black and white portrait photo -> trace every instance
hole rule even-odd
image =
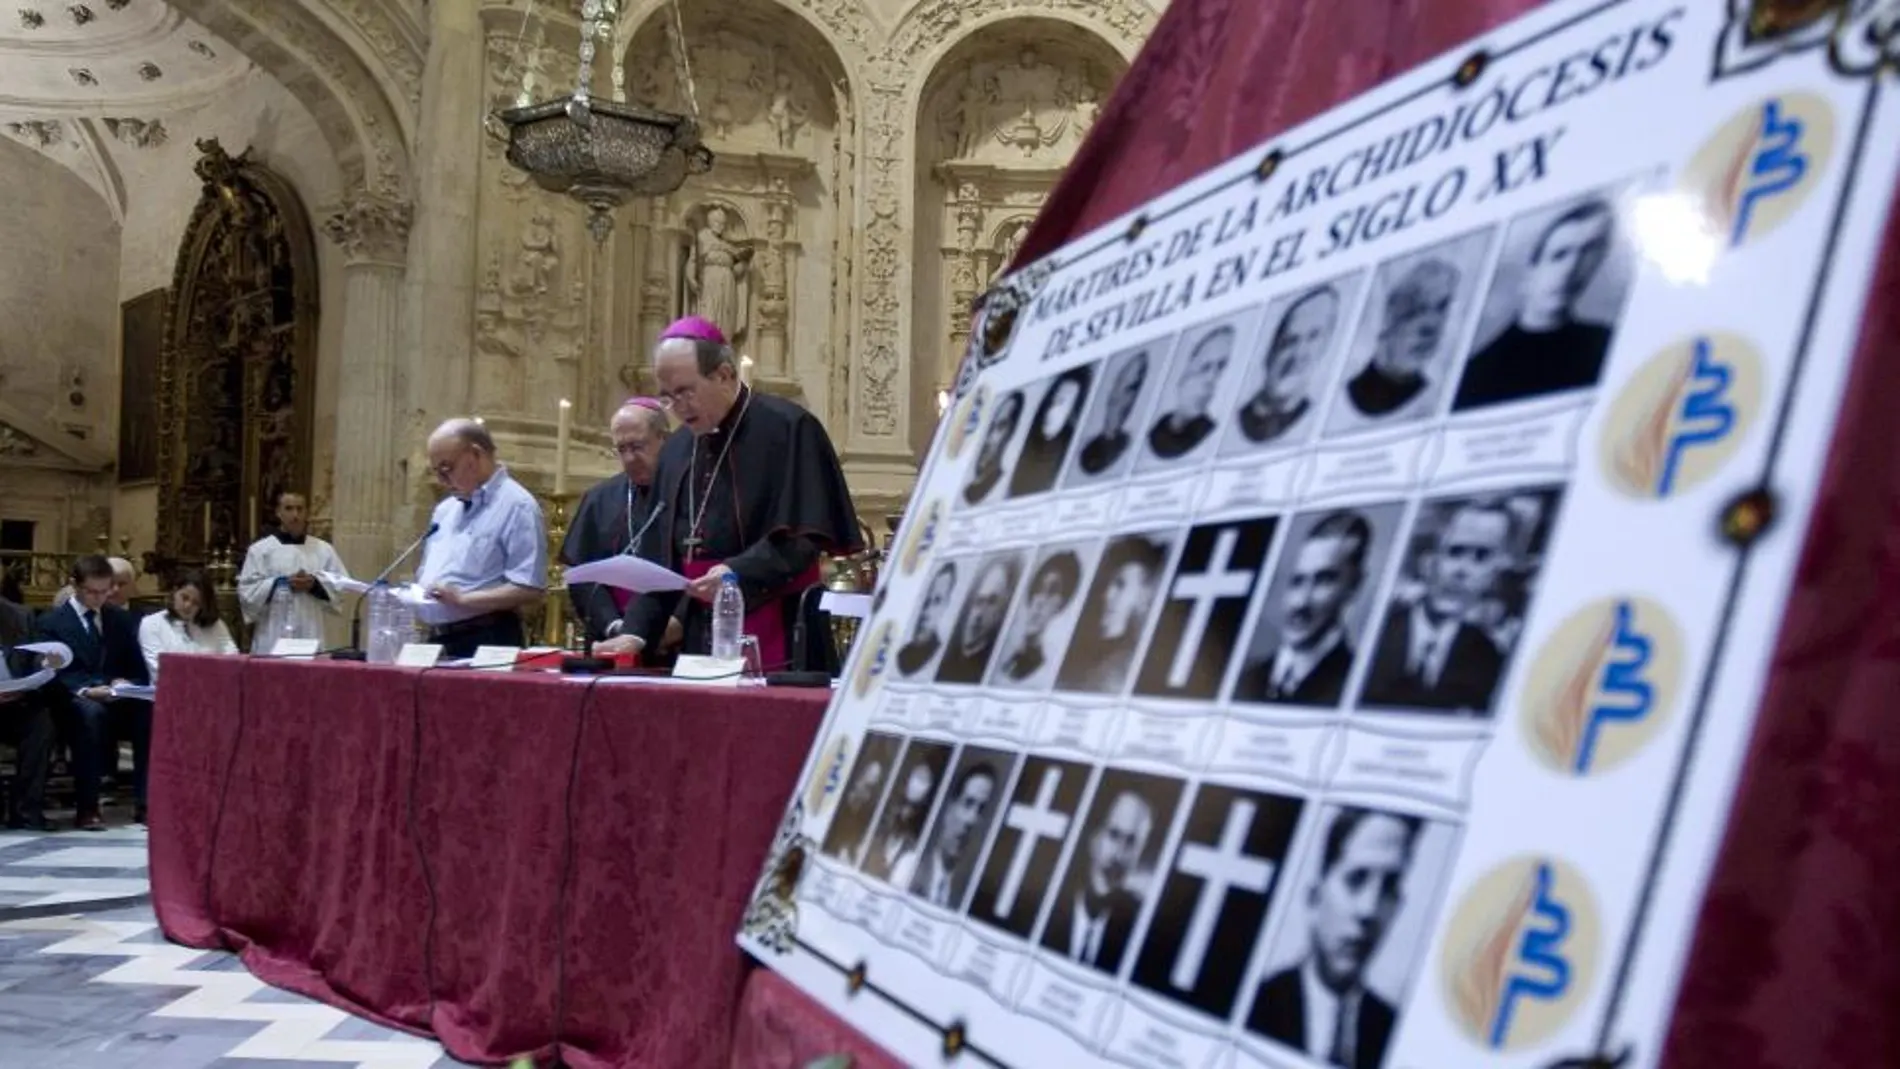
[[[920,853],[913,864],[893,871],[891,881],[932,905],[952,911],[960,909],[971,884],[979,853],[1002,799],[1015,758],[1013,754],[989,749],[966,748],[959,756]]]
[[[1140,534],[1111,538],[1106,545],[1078,617],[1056,684],[1058,690],[1103,694],[1121,693],[1133,675],[1141,640],[1162,593],[1175,535]]]
[[[1540,488],[1424,502],[1413,528],[1358,704],[1362,707],[1419,710],[1480,717],[1489,716],[1498,685],[1519,642],[1561,496],[1560,488]]]
[[[1403,506],[1402,502],[1303,514],[1292,519],[1242,670],[1233,693],[1233,700],[1332,708],[1340,703],[1373,607],[1370,600],[1396,539]]]
[[[1358,324],[1340,395],[1329,411],[1328,435],[1406,424],[1435,414],[1455,374],[1460,338],[1468,323],[1480,274],[1497,229],[1486,227],[1383,263],[1375,272],[1361,320]]]
[[[894,657],[898,673],[906,678],[919,676],[933,665],[943,649],[949,624],[948,616],[958,582],[958,565],[944,560],[931,571],[909,631]]]
[[[1635,251],[1620,226],[1616,191],[1604,190],[1527,213],[1510,223],[1475,337],[1474,354],[1466,364],[1452,408],[1464,411],[1595,386],[1632,284]]]
[[[1053,680],[1072,633],[1082,600],[1081,587],[1086,569],[1099,553],[1099,544],[1060,545],[1043,551],[1030,570],[991,667],[990,686],[1008,689],[1045,690]]]
[[[1132,976],[1133,983],[1225,1021],[1232,1011],[1272,900],[1288,880],[1284,873],[1304,805],[1301,799],[1207,783],[1196,793],[1184,832],[1161,881],[1157,908],[1144,938]]]
[[[1110,357],[1103,365],[1093,403],[1083,418],[1081,442],[1072,457],[1063,484],[1065,489],[1108,480],[1125,473],[1133,460],[1149,397],[1157,391],[1159,374],[1173,340],[1171,336]]]
[[[1025,433],[1010,481],[1008,495],[1013,498],[1044,492],[1055,486],[1076,434],[1086,403],[1093,373],[1093,365],[1083,365],[1054,377],[1045,385]]]
[[[1365,276],[1362,271],[1278,298],[1268,305],[1252,359],[1241,386],[1240,401],[1222,451],[1232,454],[1270,446],[1300,444],[1314,431],[1322,401],[1320,392],[1328,383],[1339,341],[1349,332],[1342,329]]]
[[[912,740],[903,754],[870,840],[863,851],[861,870],[874,878],[890,880],[895,872],[908,872],[914,868],[921,848],[924,826],[938,792],[941,788],[953,748],[947,743]]]
[[[973,919],[1026,938],[1031,934],[1065,844],[1074,830],[1092,769],[1081,763],[1031,756],[1025,762],[1007,803],[996,817],[996,832],[968,910]]]
[[[1165,777],[1110,768],[1102,775],[1064,874],[1050,905],[1039,942],[1045,949],[1062,958],[1112,976],[1120,972],[1139,914],[1156,889],[1155,869],[1182,791],[1182,783]]]
[[[1247,617],[1247,610],[1264,566],[1279,520],[1268,517],[1236,523],[1205,525],[1190,530],[1173,574],[1168,581],[1159,617],[1145,656],[1135,691],[1148,696],[1212,699],[1219,691]]]
[[[845,787],[822,845],[822,853],[854,865],[861,864],[863,845],[880,801],[894,774],[901,738],[884,733],[865,733],[856,761],[845,779]]]
[[[963,501],[969,505],[981,504],[987,500],[1007,476],[1006,464],[1010,448],[1021,422],[1026,401],[1022,390],[1012,390],[999,399],[985,428],[974,464],[962,492]]]
[[[941,683],[975,684],[982,681],[998,642],[1009,606],[1022,572],[1023,554],[1019,552],[1004,552],[964,565],[974,572],[965,591],[958,615],[939,663],[936,679]]]
[[[1171,360],[1168,378],[1156,398],[1154,413],[1147,435],[1147,448],[1137,464],[1137,470],[1154,470],[1176,465],[1212,446],[1229,406],[1218,402],[1231,368],[1235,368],[1246,333],[1250,333],[1256,312],[1250,310],[1189,328],[1182,335]]]
[[[1340,1069],[1382,1069],[1398,1019],[1398,1011],[1429,935],[1428,925],[1455,847],[1456,833],[1448,826],[1386,811],[1348,807],[1322,809],[1316,836],[1309,837],[1306,855],[1275,910],[1284,915],[1244,1022],[1247,1031]]]

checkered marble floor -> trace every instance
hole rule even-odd
[[[267,987],[249,975],[233,955],[182,948],[164,941],[148,904],[114,905],[119,900],[147,893],[144,829],[129,826],[100,833],[0,833],[0,1069],[257,1069],[322,1066],[368,1069],[431,1069],[460,1065],[432,1042],[398,1033],[296,995]]]

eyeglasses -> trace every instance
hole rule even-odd
[[[613,444],[613,451],[621,458],[627,458],[639,454],[646,444],[642,442],[617,442]]]
[[[430,469],[439,481],[448,482],[457,467],[466,455],[466,451],[451,460],[439,463],[429,464]]]
[[[696,385],[687,385],[676,389],[660,391],[657,395],[657,399],[663,408],[670,411],[679,403],[691,403],[696,395]]]

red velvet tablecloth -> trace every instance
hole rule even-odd
[[[258,978],[404,1029],[436,1035],[458,1059],[487,1062],[525,1055],[578,1067],[725,1067],[746,964],[733,937],[820,720],[829,693],[572,682],[543,674],[418,671],[334,663],[169,657],[154,730],[150,784],[152,898],[165,935],[189,946],[234,948]]]

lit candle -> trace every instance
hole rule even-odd
[[[739,375],[741,382],[749,385],[750,372],[754,365],[753,359],[748,356],[741,356],[739,364]]]
[[[555,496],[564,496],[567,492],[567,479],[569,446],[571,402],[564,398],[559,402],[557,436],[557,453],[554,486]]]

